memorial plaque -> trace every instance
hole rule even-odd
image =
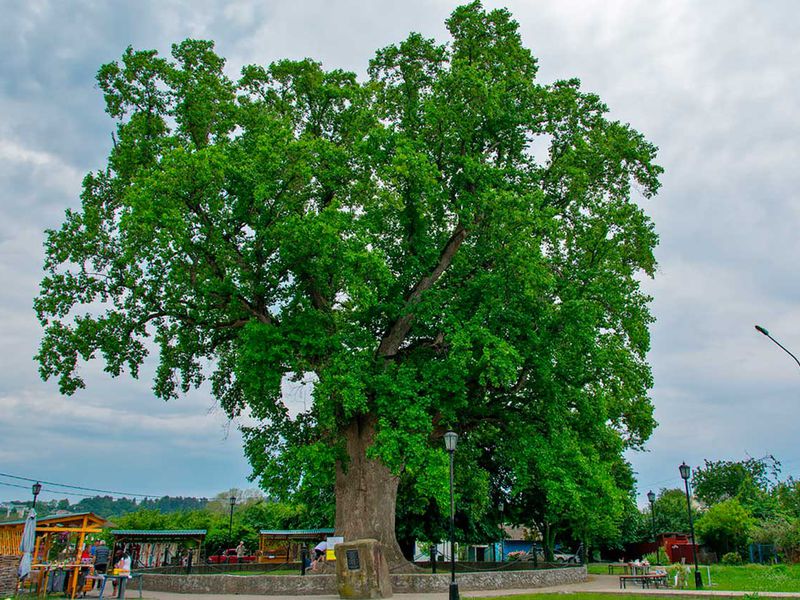
[[[351,571],[360,570],[361,566],[360,565],[359,551],[356,549],[348,549],[346,552],[346,556],[347,568]]]
[[[393,594],[387,560],[383,554],[383,546],[376,539],[359,539],[337,544],[334,549],[337,556],[335,564],[336,571],[337,589],[340,598],[344,600],[369,600],[379,598],[390,598]]]

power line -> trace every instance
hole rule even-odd
[[[43,488],[40,494],[47,494],[54,495],[61,494],[79,496],[90,498],[95,496],[90,495],[76,492],[68,492],[60,490],[49,490],[43,487]],[[0,485],[24,489],[30,491],[30,487],[22,485],[16,484],[0,481]]]
[[[32,482],[37,482],[51,486],[87,491],[116,495],[127,497],[158,498],[159,496],[152,494],[140,494],[116,491],[106,490],[66,484],[62,484],[43,480],[44,479],[31,478],[18,476],[5,473],[0,473],[1,476],[13,479]],[[77,493],[73,495],[82,495]]]
[[[10,483],[4,482],[0,482],[0,485],[4,485],[10,487],[22,488],[23,489],[30,490],[30,487],[17,484]]]

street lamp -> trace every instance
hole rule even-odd
[[[229,533],[229,542],[231,545],[233,541],[232,536],[232,524],[233,514],[234,508],[236,504],[236,497],[232,495],[229,499],[230,507]]]
[[[654,503],[656,498],[656,494],[652,490],[647,493],[647,497],[649,501],[651,507],[652,527],[652,532],[653,538],[656,543],[657,547],[657,560],[660,564],[660,546],[657,539],[656,534],[656,525],[654,507]]]
[[[455,580],[455,560],[454,537],[454,454],[459,436],[454,431],[449,431],[444,434],[445,445],[449,454],[450,462],[450,528],[451,562],[451,582],[449,588],[449,600],[459,600],[459,595],[458,586]]]
[[[800,360],[791,352],[771,336],[766,328],[755,324],[755,329],[767,337],[771,340],[793,358],[797,363],[800,367]]]
[[[692,549],[695,568],[695,583],[696,589],[702,589],[702,579],[699,570],[696,547],[697,547],[693,525],[693,520],[692,515],[688,482],[691,472],[690,467],[684,462],[679,466],[680,476],[684,480],[687,504],[687,508],[689,519],[690,530],[692,541]]]
[[[495,547],[495,562],[503,562],[504,532],[504,512],[505,504],[501,501],[498,505],[500,520],[500,526],[499,530],[500,538],[499,544],[500,554],[500,560],[498,561],[496,555],[497,547]]]
[[[33,502],[32,509],[35,509],[37,498],[42,489],[42,486],[38,481],[32,485]]]

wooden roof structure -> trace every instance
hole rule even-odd
[[[40,539],[51,533],[66,533],[77,534],[80,539],[78,548],[83,544],[86,534],[101,533],[104,528],[111,526],[111,523],[104,518],[90,512],[83,513],[66,513],[50,515],[41,518],[37,517],[36,538],[36,551],[33,555],[37,557]],[[11,555],[21,555],[19,547],[24,527],[25,519],[0,523],[0,554]]]
[[[159,541],[170,541],[190,539],[202,542],[205,538],[208,531],[204,529],[190,530],[122,530],[117,529],[110,531],[114,536],[115,542],[130,541],[128,542]]]
[[[108,520],[90,512],[82,513],[63,513],[37,518],[36,535],[33,556],[33,563],[40,562],[48,557],[51,548],[54,535],[70,534],[78,537],[75,546],[75,556],[72,561],[75,565],[70,595],[73,599],[77,592],[78,573],[80,569],[80,556],[87,534],[97,534],[102,532],[104,528],[112,525]],[[0,554],[21,555],[19,547],[26,520],[20,520],[0,523]]]
[[[322,540],[334,533],[334,528],[320,528],[316,529],[275,530],[259,530],[259,536],[273,540],[296,540],[305,541]]]

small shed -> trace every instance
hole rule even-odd
[[[334,528],[321,528],[317,529],[277,530],[260,530],[259,535],[258,563],[287,563],[300,561],[300,551],[303,545],[313,546],[334,534]]]
[[[197,557],[207,534],[206,529],[190,530],[124,530],[118,529],[110,531],[114,537],[114,550],[127,551],[135,568],[146,568],[164,566],[172,564],[181,564],[182,558],[187,555],[190,548]]]

